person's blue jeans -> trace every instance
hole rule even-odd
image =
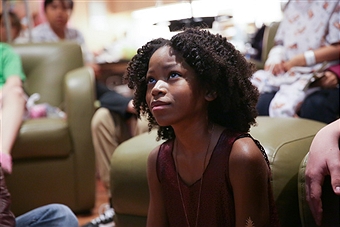
[[[52,227],[78,227],[78,221],[76,217],[73,213],[67,206],[59,204],[51,204],[44,206],[40,207],[28,212],[16,218],[16,226],[19,227],[47,227],[45,226]]]
[[[327,124],[331,123],[339,118],[339,112],[340,102],[339,98],[340,94],[339,87],[334,89],[322,89],[312,94],[305,99],[301,106],[300,113],[299,112],[300,117],[314,120],[323,122]]]

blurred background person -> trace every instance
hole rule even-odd
[[[96,74],[97,74],[99,70],[99,66],[94,63],[94,58],[93,54],[89,51],[85,43],[85,39],[80,31],[74,28],[70,28],[68,25],[68,22],[72,13],[73,7],[74,4],[72,0],[45,0],[43,4],[46,21],[33,28],[32,33],[32,42],[56,42],[66,40],[74,41],[78,43],[82,48],[85,63],[93,68]]]
[[[5,173],[10,174],[12,171],[12,165],[11,150],[14,144],[17,134],[22,123],[25,110],[26,98],[22,83],[26,78],[23,71],[20,56],[16,54],[8,44],[0,43],[0,92],[0,120],[1,124],[0,133],[0,162]]]
[[[339,95],[340,69],[340,64],[329,67],[325,70],[322,77],[313,83],[312,82],[311,87],[319,87],[319,89],[307,97],[302,103],[298,113],[300,117],[314,120],[319,121],[326,123],[330,123],[339,117],[339,110],[340,106]]]
[[[288,117],[299,116],[303,118],[309,118],[328,123],[335,120],[339,114],[339,91],[337,79],[332,80],[332,86],[324,79],[320,79],[318,83],[315,83],[313,88],[305,90],[301,85],[306,78],[316,72],[319,74],[326,68],[333,65],[339,64],[340,42],[339,34],[340,28],[339,24],[340,10],[339,0],[311,1],[304,1],[290,0],[287,4],[284,10],[284,14],[275,37],[276,46],[271,49],[269,56],[265,64],[265,69],[257,71],[254,75],[252,80],[254,85],[258,87],[261,93],[257,107],[259,115],[282,116]],[[325,100],[325,97],[332,100],[327,102],[314,101],[317,99]],[[337,78],[334,75],[330,76],[327,72],[327,78]],[[317,111],[321,111],[325,113],[320,116]],[[291,102],[295,97],[295,103]],[[305,108],[309,110],[307,115]],[[287,99],[288,95],[293,96]],[[324,62],[327,67],[323,67]],[[287,110],[287,105],[291,108]],[[309,107],[313,104],[313,108]]]
[[[16,43],[16,42],[20,42],[22,27],[20,20],[20,19],[14,12],[10,11],[9,10],[8,15],[10,26],[10,32],[11,42]],[[9,42],[7,35],[8,35],[6,25],[5,16],[2,12],[0,15],[0,27],[1,25],[0,34],[0,42]]]

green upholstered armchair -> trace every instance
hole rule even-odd
[[[12,150],[13,166],[13,173],[5,178],[12,197],[12,204],[11,208],[15,215],[19,215],[41,205],[52,203],[61,203],[67,205],[75,212],[89,211],[94,207],[95,197],[95,164],[94,153],[91,136],[90,122],[94,112],[95,90],[93,70],[84,66],[81,48],[78,44],[70,42],[61,42],[59,43],[43,43],[17,44],[13,45],[14,49],[21,57],[24,71],[27,77],[24,87],[28,94],[38,93],[42,96],[38,103],[48,103],[53,106],[61,108],[67,115],[67,119],[53,118],[45,118],[25,120],[22,125]]]
[[[300,166],[309,150],[309,147],[315,135],[325,124],[306,119],[290,118],[280,118],[258,117],[257,120],[258,125],[251,128],[250,132],[254,138],[258,139],[264,147],[268,156],[272,171],[273,181],[273,190],[281,224],[282,227],[296,227],[301,226],[308,227],[313,226],[314,221],[311,215],[303,193],[304,187],[303,177],[304,173],[303,165]],[[132,138],[121,144],[115,151],[111,159],[111,183],[112,203],[116,213],[115,219],[117,227],[128,227],[132,226],[137,227],[145,226],[149,199],[146,171],[147,157],[150,151],[163,141],[156,141],[156,131],[154,130],[150,133],[146,133]],[[325,209],[325,217],[335,217],[324,226],[339,226],[339,199],[336,200],[328,199],[327,207],[331,209]],[[325,190],[324,197],[334,197],[333,191]],[[336,212],[337,216],[332,215]]]

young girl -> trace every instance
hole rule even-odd
[[[26,77],[23,71],[20,56],[16,53],[10,45],[0,42],[0,107],[0,161],[3,171],[7,174],[12,174],[12,160],[11,151],[13,146],[22,122],[24,114],[26,101],[26,96],[22,84]]]
[[[158,137],[167,141],[150,153],[148,161],[148,181],[150,192],[150,199],[147,226],[157,227],[168,226],[180,227],[247,226],[278,226],[271,189],[271,175],[266,154],[257,141],[253,140],[247,133],[251,125],[255,124],[256,111],[255,106],[257,101],[258,93],[249,80],[253,72],[253,68],[232,45],[223,36],[211,34],[207,31],[196,29],[187,29],[169,40],[157,39],[149,42],[140,49],[130,62],[127,71],[130,87],[135,89],[134,103],[138,114],[147,112],[150,128],[158,126]]]

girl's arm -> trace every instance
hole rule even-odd
[[[159,150],[159,146],[156,147],[156,148],[152,150],[148,158],[147,169],[148,184],[149,188],[150,197],[148,213],[147,220],[147,227],[163,227],[167,226],[166,215],[164,204],[161,187],[160,183],[157,176],[156,167],[157,158]]]
[[[234,196],[236,220],[236,227],[269,227],[270,223],[270,217],[268,191],[269,168],[261,152],[254,142],[251,138],[243,138],[236,140],[232,148],[229,164],[229,174]]]

